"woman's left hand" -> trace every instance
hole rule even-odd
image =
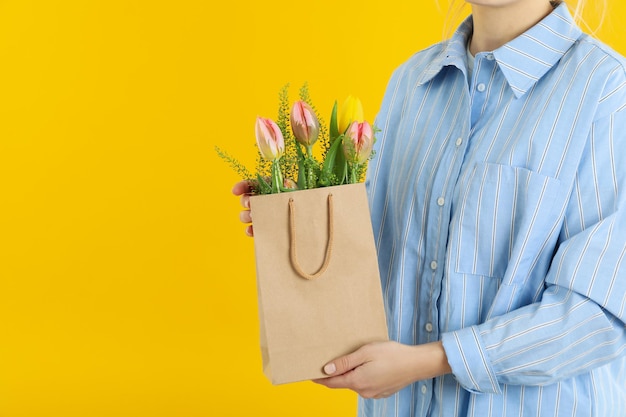
[[[323,371],[331,377],[319,379],[312,381],[330,388],[346,388],[354,391],[364,398],[383,398],[391,395],[415,381],[428,379],[451,372],[443,346],[441,342],[435,342],[421,345],[411,346],[389,341],[372,343],[364,346],[352,353],[336,359],[325,366]]]

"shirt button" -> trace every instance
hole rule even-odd
[[[461,145],[463,143],[463,139],[460,137],[456,140],[455,144],[457,147]]]
[[[480,92],[484,92],[486,88],[486,87],[484,83],[479,83],[476,88]]]
[[[439,206],[443,206],[445,204],[445,200],[444,197],[440,197],[437,199],[437,203]]]
[[[432,332],[433,328],[433,325],[430,323],[426,323],[425,328],[426,331],[428,332]]]
[[[422,385],[421,389],[421,393],[424,394],[426,394],[427,390],[427,387],[424,385]]]
[[[430,264],[430,268],[433,270],[437,269],[438,264],[437,263],[436,261],[432,261]]]
[[[490,53],[486,55],[486,59],[492,61],[490,60],[494,60],[494,55],[491,53]]]

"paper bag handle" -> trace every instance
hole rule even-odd
[[[328,240],[324,262],[318,271],[313,274],[309,274],[302,270],[297,259],[296,246],[295,208],[295,203],[292,197],[289,200],[290,239],[290,256],[293,268],[303,278],[310,280],[318,278],[325,272],[329,265],[333,244],[334,230],[333,207],[333,197],[332,193],[328,195]]]

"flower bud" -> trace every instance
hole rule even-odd
[[[362,164],[368,160],[371,154],[374,141],[374,134],[371,125],[366,121],[360,123],[355,120],[349,127],[345,135],[343,146],[344,153],[348,162],[359,164]]]
[[[284,188],[292,190],[297,190],[298,188],[297,183],[293,180],[289,178],[284,178],[283,182]]]
[[[346,99],[343,103],[339,112],[338,117],[338,128],[339,134],[343,134],[352,122],[363,122],[364,119],[362,103],[359,99],[350,95]]]
[[[284,152],[284,139],[281,131],[277,124],[270,119],[259,117],[257,117],[255,128],[256,139],[258,147],[263,158],[270,160],[276,160],[280,158]]]
[[[310,105],[303,101],[297,101],[292,107],[290,119],[293,133],[298,142],[306,146],[312,146],[316,141],[319,134],[320,128],[318,120],[313,110]]]

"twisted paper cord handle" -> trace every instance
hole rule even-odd
[[[290,256],[293,268],[301,277],[310,280],[318,278],[325,272],[329,265],[333,246],[334,229],[333,208],[333,194],[328,194],[328,240],[324,262],[318,271],[313,274],[309,274],[302,270],[297,259],[296,246],[295,208],[295,203],[292,197],[289,200],[290,236]]]

